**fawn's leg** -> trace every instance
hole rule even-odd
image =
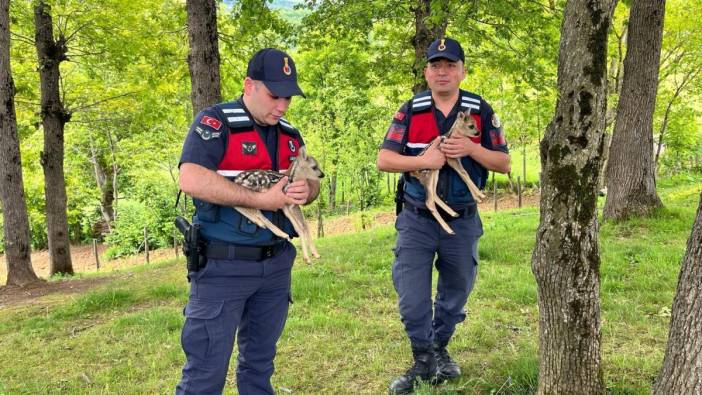
[[[454,158],[447,158],[448,165],[454,169],[458,173],[461,178],[466,184],[470,190],[471,194],[476,202],[480,202],[486,197],[474,183],[473,183],[468,174],[461,164],[460,161]]]
[[[438,212],[436,208],[436,202],[440,200],[436,194],[436,188],[438,183],[439,171],[435,170],[431,171],[427,178],[427,182],[422,182],[425,188],[426,194],[426,198],[425,203],[428,209],[443,229],[448,233],[452,235],[456,233],[448,225],[443,219]]]
[[[305,234],[309,249],[313,257],[318,258],[320,257],[311,234],[309,224],[304,217],[303,213],[299,205],[293,205],[290,209],[292,214],[297,220],[301,225]]]
[[[234,208],[247,218],[260,227],[269,229],[273,233],[279,237],[289,240],[290,238],[288,234],[283,231],[271,222],[263,214],[260,210],[246,207],[235,206]]]
[[[302,226],[295,217],[291,209],[291,206],[286,205],[283,209],[285,215],[291,222],[295,230],[298,234],[300,238],[300,242],[303,255],[303,259],[306,263],[310,263],[311,261],[308,254],[308,247],[306,239],[306,235]]]

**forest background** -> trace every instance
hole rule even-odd
[[[51,2],[56,30],[67,38],[68,60],[61,63],[61,97],[71,117],[65,126],[65,176],[68,198],[68,226],[71,243],[86,243],[95,238],[109,243],[108,257],[132,254],[144,248],[144,227],[151,247],[168,247],[174,240],[173,217],[193,209],[184,200],[175,208],[180,150],[193,116],[187,60],[188,42],[184,1],[160,0],[82,2],[68,0]],[[248,58],[261,47],[276,47],[288,51],[296,61],[306,99],[295,98],[286,118],[302,131],[309,148],[328,175],[323,184],[322,198],[306,210],[313,216],[368,209],[392,203],[396,178],[375,170],[376,152],[394,112],[410,95],[417,80],[413,74],[414,11],[407,1],[246,1],[220,1],[218,15],[219,49],[221,55],[222,97],[231,101],[240,95]],[[540,166],[537,146],[555,107],[558,40],[564,2],[515,2],[450,1],[447,14],[434,16],[447,19],[447,34],[463,43],[467,56],[468,76],[462,87],[488,99],[502,120],[513,157],[512,180],[519,176],[527,189],[538,189]],[[702,14],[702,1],[668,0],[666,7],[659,83],[654,120],[654,146],[658,176],[698,171],[702,165],[702,133],[699,104],[702,93],[702,33],[695,15]],[[31,1],[11,2],[11,57],[26,198],[30,221],[32,250],[47,248],[44,187],[41,159],[43,144],[40,109],[40,92]],[[619,1],[609,36],[607,133],[611,135],[617,108],[626,44],[628,1]],[[491,182],[508,185],[507,177],[499,176]]]

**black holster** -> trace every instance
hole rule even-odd
[[[200,224],[195,224],[191,225],[186,219],[181,216],[177,216],[175,220],[175,225],[176,227],[184,237],[183,252],[186,257],[187,263],[187,268],[188,272],[196,272],[205,267],[206,263],[205,246],[206,243],[200,238]]]
[[[404,173],[399,179],[397,185],[395,198],[394,200],[396,204],[396,215],[399,215],[403,208],[404,196],[404,186],[405,182],[404,177]]]

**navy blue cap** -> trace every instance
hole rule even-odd
[[[445,37],[447,38],[438,39],[431,43],[426,53],[427,57],[427,61],[440,58],[445,58],[452,61],[461,61],[465,63],[464,51],[459,43],[455,40]]]
[[[255,80],[261,81],[270,90],[273,95],[281,97],[290,97],[296,95],[305,96],[297,83],[297,73],[294,61],[289,55],[282,51],[271,48],[266,48],[257,52],[248,63],[247,76]]]

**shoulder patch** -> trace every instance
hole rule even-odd
[[[215,118],[205,115],[204,114],[200,120],[200,124],[206,125],[217,131],[221,128],[222,122]]]
[[[199,125],[195,127],[195,131],[202,139],[206,141],[215,138],[215,139],[220,137],[221,136],[221,132],[213,130],[209,127],[203,127]]]
[[[497,115],[493,113],[491,121],[493,125],[495,128],[499,128],[502,126],[500,121]]]

